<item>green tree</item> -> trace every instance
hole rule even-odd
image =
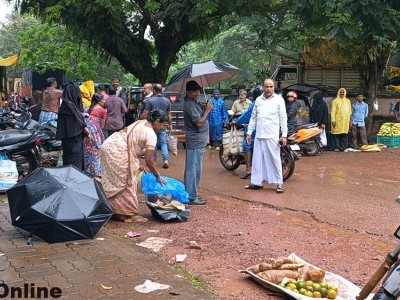
[[[108,60],[105,54],[98,51],[94,51],[89,48],[87,42],[82,41],[76,42],[72,35],[62,25],[42,23],[31,15],[27,15],[21,16],[17,14],[10,16],[9,22],[0,29],[0,52],[4,58],[13,55],[20,51],[21,57],[19,64],[20,66],[31,67],[37,71],[44,72],[50,69],[65,69],[68,79],[87,80],[91,79],[97,82],[108,82],[117,74],[123,74],[123,70],[115,60]]]
[[[375,98],[378,84],[381,80],[392,48],[400,39],[399,33],[400,23],[400,2],[396,0],[360,0],[356,1],[344,0],[334,0],[327,2],[323,0],[314,0],[300,1],[288,0],[291,6],[300,23],[300,30],[307,33],[307,37],[310,42],[317,41],[322,37],[328,40],[333,40],[337,41],[342,50],[343,55],[358,65],[359,65],[364,76],[365,82],[365,89],[370,97]]]
[[[223,18],[234,15],[238,16],[252,13],[248,9],[248,1],[241,0],[231,1],[207,0],[183,0],[179,1],[171,0],[152,0],[148,1],[140,0],[115,0],[111,2],[104,0],[92,0],[83,2],[79,0],[49,0],[45,1],[23,0],[17,0],[16,5],[23,12],[31,12],[45,20],[63,24],[80,38],[88,41],[90,45],[103,49],[110,55],[116,58],[125,69],[137,77],[142,82],[165,82],[167,77],[169,68],[176,60],[178,51],[190,41],[197,40],[217,34],[220,30]],[[260,0],[256,0],[251,3],[254,9],[267,9],[274,1],[267,2]]]

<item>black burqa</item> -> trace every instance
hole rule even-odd
[[[81,95],[79,87],[73,83],[68,83],[64,88],[62,96],[62,103],[58,113],[57,130],[56,137],[62,141],[63,155],[63,165],[68,165],[70,164],[76,166],[79,170],[84,170],[84,143],[83,145],[85,121],[82,114],[83,108]]]
[[[314,95],[312,105],[310,109],[310,122],[313,123],[318,123],[319,125],[323,124],[325,125],[329,124],[329,120],[328,107],[326,103],[323,98],[323,95],[320,93],[318,93]]]

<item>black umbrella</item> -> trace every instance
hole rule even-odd
[[[191,80],[195,81],[202,87],[208,87],[217,83],[224,80],[228,79],[232,77],[240,71],[238,68],[226,62],[222,61],[208,61],[200,63],[194,63],[187,66],[177,71],[172,77],[166,89],[168,91],[182,91],[186,89],[186,83]]]
[[[104,194],[96,182],[73,166],[67,166],[56,168],[41,168],[34,171],[7,191],[12,224],[49,243],[63,242],[67,241],[92,238],[108,220],[113,214]]]

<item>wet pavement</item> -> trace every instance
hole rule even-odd
[[[98,233],[95,239],[64,243],[48,244],[38,240],[33,240],[32,245],[28,245],[26,237],[23,233],[11,225],[8,204],[4,195],[0,195],[0,298],[11,299],[11,288],[24,288],[25,284],[29,288],[21,291],[23,298],[45,298],[31,294],[31,288],[34,287],[34,293],[38,292],[37,287],[46,289],[49,294],[51,290],[56,295],[61,295],[61,299],[188,299],[211,299],[210,294],[193,286],[190,282],[180,276],[164,261],[155,253],[148,249],[136,245],[136,243],[115,235],[104,228]],[[170,285],[169,289],[156,291],[146,294],[140,293],[135,290],[135,286],[143,284],[148,279],[154,282]],[[7,285],[8,289],[3,285]]]

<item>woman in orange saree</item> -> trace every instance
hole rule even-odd
[[[162,184],[166,183],[157,170],[153,160],[153,154],[157,141],[156,133],[169,124],[169,119],[166,113],[160,110],[153,110],[150,114],[148,120],[139,120],[120,131],[115,133],[106,139],[100,148],[100,152],[102,168],[102,177],[101,182],[107,198],[117,218],[126,222],[146,222],[147,219],[139,215],[138,201],[136,193],[137,187],[136,175],[140,168],[139,155],[144,152],[146,164],[148,168]]]

